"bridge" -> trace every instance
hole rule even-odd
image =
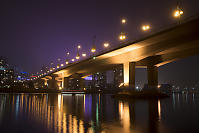
[[[58,88],[60,89],[67,88],[68,82],[68,78],[72,76],[82,79],[81,88],[84,84],[82,78],[93,74],[97,72],[110,70],[119,65],[123,64],[123,72],[124,86],[130,88],[135,88],[135,68],[146,68],[148,77],[148,86],[153,88],[158,86],[158,67],[171,62],[190,56],[195,55],[199,53],[199,16],[185,21],[181,21],[181,23],[153,34],[133,42],[127,43],[116,48],[97,55],[93,57],[74,63],[69,64],[52,72],[40,76],[38,79],[43,79],[45,85],[48,84],[49,88]]]

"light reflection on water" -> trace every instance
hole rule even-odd
[[[199,117],[198,113],[199,109],[199,105],[198,94],[172,94],[170,98],[159,100],[136,100],[128,101],[116,100],[111,97],[111,95],[106,95],[98,94],[94,95],[86,94],[87,95],[81,94],[74,95],[68,94],[0,94],[0,132],[36,132],[73,133],[91,133],[100,132],[104,133],[108,132],[115,133],[143,133],[147,132],[152,133],[167,133],[165,132],[174,133],[177,131],[181,132],[185,132],[193,130],[198,130],[197,121]]]

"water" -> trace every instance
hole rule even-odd
[[[131,133],[178,133],[176,132],[185,133],[199,132],[199,126],[198,122],[199,116],[199,94],[173,94],[170,98],[158,100],[133,100],[129,102],[127,101],[115,100],[109,95],[96,94],[96,95],[85,94],[72,95],[68,94],[64,95],[58,94],[0,94],[0,133],[51,133],[86,133],[84,132],[93,133]]]

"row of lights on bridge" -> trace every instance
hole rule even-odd
[[[173,14],[174,17],[176,18],[180,18],[181,16],[182,14],[183,16],[183,11],[177,3],[177,7]],[[74,60],[74,58],[70,60],[73,62],[75,62],[75,59],[78,60],[80,59],[80,57],[79,50],[81,49],[81,45],[78,45],[77,47],[78,51],[76,56],[75,58]],[[54,71],[56,68],[52,67],[49,71],[46,72],[48,73],[45,72],[36,77],[30,80],[36,79],[45,75],[49,73],[50,72]],[[119,36],[119,40],[122,41],[126,40],[127,38],[125,32],[121,32]],[[149,28],[151,28],[149,24],[145,25],[142,25],[141,28],[143,31],[147,31],[151,29]],[[96,52],[96,48],[94,44],[91,49],[90,48],[91,53],[95,53]],[[111,45],[107,42],[106,42],[103,44],[104,48],[107,48]],[[128,22],[127,21],[126,19],[122,19],[121,21],[122,25],[124,25]],[[59,65],[59,64],[57,65],[57,69],[64,66],[64,64]],[[67,58],[65,62],[66,65],[69,64],[69,60]],[[85,53],[80,54],[83,56],[81,57],[85,57],[88,55]],[[67,57],[68,57],[70,53],[68,52],[66,53]],[[60,59],[58,59],[58,62],[60,62]],[[53,63],[51,63],[51,67],[53,65]],[[92,58],[95,59],[95,58],[96,57]],[[42,70],[41,71],[42,73]]]

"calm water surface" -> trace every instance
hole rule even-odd
[[[186,133],[199,132],[199,94],[173,94],[170,98],[158,100],[136,100],[130,102],[112,99],[110,95],[102,95],[78,94],[74,95],[68,94],[60,95],[62,94],[0,94],[0,133],[76,133],[123,133]]]

